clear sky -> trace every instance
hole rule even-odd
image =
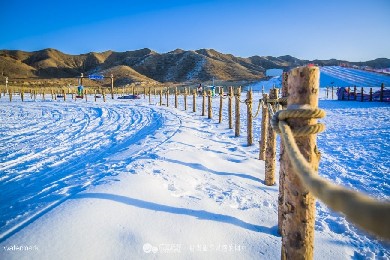
[[[382,57],[390,58],[390,0],[213,0],[165,0],[159,1],[137,0],[97,0],[93,1],[81,0],[44,1],[18,0],[0,0],[0,49],[15,49],[31,51],[47,48],[54,48],[69,54],[79,54],[93,51],[98,52],[107,50],[122,51],[141,49],[146,47],[161,53],[171,51],[177,48],[192,50],[208,48],[242,57],[257,56],[279,56],[288,54],[301,59],[327,59],[334,58],[352,61],[364,61]]]

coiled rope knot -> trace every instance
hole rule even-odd
[[[323,118],[326,114],[324,110],[316,108],[317,109],[294,109],[280,110],[275,113],[271,119],[271,125],[275,132],[279,134],[281,133],[279,126],[279,121],[285,121],[290,118],[313,119]],[[294,136],[299,137],[315,134],[325,131],[325,125],[321,123],[317,123],[317,124],[305,126],[297,128],[291,129]]]

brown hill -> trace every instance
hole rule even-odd
[[[265,56],[255,56],[247,58],[236,57],[230,54],[224,54],[212,49],[202,49],[194,51],[187,51],[179,49],[166,53],[161,54],[146,48],[138,50],[122,52],[106,51],[101,53],[91,52],[86,54],[74,55],[66,54],[54,49],[47,49],[31,52],[27,52],[15,50],[0,50],[0,67],[1,75],[13,78],[75,78],[81,74],[88,75],[92,74],[115,75],[115,85],[122,85],[137,82],[152,84],[172,82],[177,83],[192,83],[208,81],[214,78],[221,81],[253,81],[264,77],[265,70],[271,68],[280,68],[285,69],[310,63],[315,63],[321,65],[337,65],[348,62],[333,59],[329,60],[317,60],[313,61],[301,60],[288,55],[279,57]],[[367,65],[375,68],[382,67],[390,67],[390,60],[384,58],[362,63],[349,63],[358,66]]]

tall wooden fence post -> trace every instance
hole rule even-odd
[[[250,146],[253,144],[253,116],[252,107],[253,99],[252,90],[249,90],[247,93],[247,98],[246,102],[247,106],[247,145]]]
[[[175,87],[175,108],[178,108],[178,94],[177,87]]]
[[[148,90],[148,99],[150,105],[151,103],[151,87],[149,87]]]
[[[193,112],[196,112],[196,94],[197,96],[196,91],[194,88],[193,93]]]
[[[186,112],[187,108],[187,88],[184,88],[184,109]]]
[[[271,186],[275,184],[275,180],[276,158],[276,133],[272,127],[268,125],[267,140],[266,156],[265,165],[265,184],[269,186]],[[269,98],[272,100],[276,100],[278,97],[278,89],[274,88],[270,90],[269,94]],[[277,106],[277,102],[273,102],[272,101],[271,106],[274,111],[276,111]]]
[[[332,94],[331,95],[333,101],[334,98],[334,87],[332,85]]]
[[[161,87],[160,92],[160,106],[162,106],[162,98],[163,90]]]
[[[208,119],[212,119],[212,92],[210,89],[208,92]]]
[[[113,74],[110,75],[111,83],[111,98],[114,99],[114,79]]]
[[[220,88],[220,93],[219,91],[220,99],[219,114],[219,123],[222,123],[222,117],[223,101],[223,88]]]
[[[279,173],[279,184],[278,205],[278,233],[281,234],[282,227],[283,223],[283,212],[284,196],[285,176],[286,166],[289,161],[280,164]],[[282,84],[281,95],[284,98],[288,97],[288,85],[287,87],[288,76],[287,72],[283,72],[282,80]],[[285,152],[285,150],[284,143],[280,141],[280,159]],[[282,110],[286,109],[287,105],[286,103],[282,104]],[[286,160],[286,158],[283,159]]]
[[[203,91],[202,98],[202,116],[205,116],[205,105],[206,91]]]
[[[262,115],[261,132],[260,145],[259,160],[261,160],[265,161],[265,157],[267,145],[267,138],[269,115],[267,103],[268,101],[268,94],[264,93],[263,96]]]
[[[362,86],[361,89],[361,100],[359,101],[363,102],[364,98],[364,94],[363,96],[364,90]]]
[[[315,213],[315,198],[301,183],[297,174],[292,167],[287,167],[285,175],[284,204],[282,238],[282,251],[281,253],[282,259],[313,259],[314,235]],[[288,79],[288,105],[287,109],[305,106],[305,107],[318,108],[319,80],[319,67],[299,67],[289,72]],[[302,137],[295,137],[295,140],[302,154],[314,170],[318,170],[320,155],[317,149],[316,138],[316,134]],[[293,128],[301,127],[317,123],[317,119],[300,119],[287,119],[288,124]],[[285,162],[285,155],[283,155],[281,163]]]
[[[167,102],[166,106],[169,107],[169,95],[170,93],[169,88],[167,88],[166,93],[166,102]]]
[[[240,93],[240,88],[237,88],[237,91],[235,101],[235,137],[241,136],[240,135]]]
[[[228,101],[228,117],[229,125],[229,129],[232,129],[233,127],[233,121],[232,117],[234,116],[232,116],[233,112],[232,114],[233,108],[232,110],[233,96],[234,96],[233,93],[233,87],[231,87],[229,88]]]
[[[357,100],[357,88],[358,87],[354,86],[354,100]]]

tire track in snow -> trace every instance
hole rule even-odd
[[[163,134],[164,139],[153,139],[145,141],[164,125],[166,116],[169,112],[165,111],[165,116],[155,110],[145,106],[106,106],[102,108],[90,107],[82,106],[83,120],[72,121],[70,125],[74,123],[78,126],[71,131],[70,139],[71,145],[67,145],[65,151],[60,147],[62,142],[57,142],[53,135],[39,140],[52,140],[45,144],[49,147],[34,154],[35,160],[28,160],[27,157],[7,169],[0,171],[0,210],[5,213],[0,220],[0,241],[3,241],[30,223],[66,200],[71,196],[83,190],[92,185],[97,185],[104,177],[117,175],[113,169],[118,167],[111,167],[106,159],[119,151],[130,150],[127,154],[128,158],[121,161],[122,169],[131,161],[140,156],[146,154],[172,137],[177,131],[182,122],[169,127],[178,128],[169,135]],[[53,133],[58,133],[59,128],[63,127],[62,121],[69,123],[69,117],[62,117],[53,124]],[[26,163],[34,165],[41,164],[35,171],[30,172],[26,170]],[[132,150],[133,144],[144,140],[141,149]],[[67,162],[50,164],[50,158],[60,161],[64,156]],[[58,105],[49,105],[45,104],[40,106],[48,109],[53,108],[58,109]],[[29,105],[20,104],[21,109],[29,109]],[[4,167],[7,162],[0,161],[0,168]],[[37,132],[39,138],[46,132]],[[103,145],[92,141],[104,141]],[[25,169],[23,174],[17,173],[21,169]],[[88,140],[94,144],[89,148]]]

